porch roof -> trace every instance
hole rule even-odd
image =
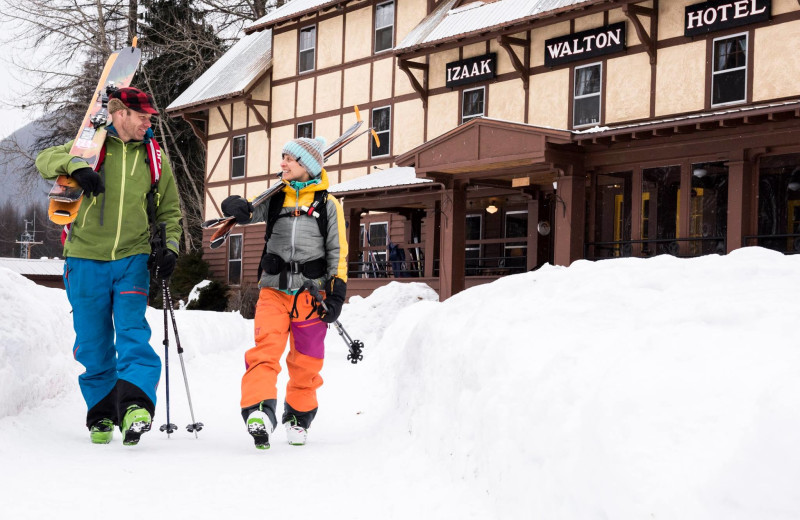
[[[377,171],[368,175],[358,177],[335,185],[329,188],[328,192],[340,196],[345,196],[351,193],[362,192],[372,190],[378,190],[386,188],[396,188],[424,184],[430,184],[433,180],[416,177],[414,168],[410,167],[395,167]]]
[[[548,144],[569,144],[572,140],[572,131],[487,118],[479,117],[468,122],[397,157],[395,163],[401,166],[414,166],[417,174],[425,176],[439,174],[454,176],[480,172],[484,177],[513,178],[518,171],[550,170],[545,154]]]
[[[573,131],[573,142],[580,145],[605,144],[681,134],[762,123],[796,118],[800,118],[800,98],[781,102],[748,105],[701,112],[672,118],[665,118],[613,126],[594,127],[584,130]]]

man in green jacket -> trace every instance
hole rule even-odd
[[[161,375],[161,360],[149,343],[151,331],[145,317],[149,288],[148,258],[161,279],[166,280],[174,270],[181,236],[179,201],[174,176],[165,156],[162,162],[151,128],[151,114],[157,114],[152,96],[134,88],[122,88],[110,96],[108,110],[112,121],[104,144],[105,158],[96,171],[83,159],[69,154],[73,142],[40,151],[35,163],[43,178],[54,179],[60,175],[69,175],[84,189],[84,198],[76,218],[69,228],[64,244],[65,267],[64,280],[68,298],[73,309],[73,322],[76,335],[73,356],[86,368],[78,381],[88,409],[86,422],[93,443],[104,444],[111,442],[114,426],[119,425],[125,445],[137,445],[142,434],[149,430],[155,410],[157,385]],[[166,244],[157,251],[151,251],[147,195],[155,181],[157,186],[154,198],[156,222],[166,224]]]

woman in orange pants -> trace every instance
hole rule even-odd
[[[328,178],[322,166],[324,139],[298,138],[284,145],[281,164],[284,189],[267,202],[253,208],[246,199],[236,196],[227,197],[222,204],[223,215],[235,217],[238,224],[267,221],[266,245],[259,275],[260,292],[255,315],[255,346],[245,353],[246,370],[242,380],[241,413],[257,448],[269,449],[269,437],[276,427],[277,377],[281,369],[279,363],[288,339],[291,348],[286,360],[289,375],[282,419],[290,445],[304,445],[307,438],[307,431],[317,412],[316,392],[323,382],[320,375],[324,357],[324,341],[328,324],[337,320],[346,296],[346,265],[347,247],[343,212],[336,198],[327,196]],[[326,312],[307,291],[299,290],[308,282],[316,284],[325,294]]]

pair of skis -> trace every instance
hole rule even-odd
[[[331,156],[362,135],[369,132],[372,136],[377,146],[380,146],[379,138],[372,126],[358,133],[356,133],[363,124],[358,107],[354,106],[357,121],[323,151],[323,159],[326,160]],[[202,223],[201,228],[206,229],[220,227],[212,236],[210,240],[210,248],[213,249],[219,248],[227,240],[236,224],[234,217],[222,217],[208,220]],[[281,180],[262,193],[253,198],[250,202],[253,207],[261,205],[271,197],[283,189],[284,184]]]
[[[91,101],[70,151],[70,155],[84,159],[91,168],[95,168],[100,159],[100,151],[104,143],[110,118],[107,109],[108,98],[115,90],[130,86],[133,77],[138,67],[141,57],[141,51],[137,46],[137,38],[134,37],[131,47],[125,47],[112,53],[105,65]],[[59,225],[68,225],[76,219],[83,196],[83,190],[74,179],[66,175],[60,175],[56,180],[49,194],[49,206],[48,213],[50,220]]]

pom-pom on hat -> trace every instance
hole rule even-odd
[[[324,160],[323,155],[323,149],[326,143],[325,139],[321,137],[313,138],[301,138],[293,139],[285,144],[281,153],[293,156],[308,172],[313,177],[318,177],[321,173]]]

